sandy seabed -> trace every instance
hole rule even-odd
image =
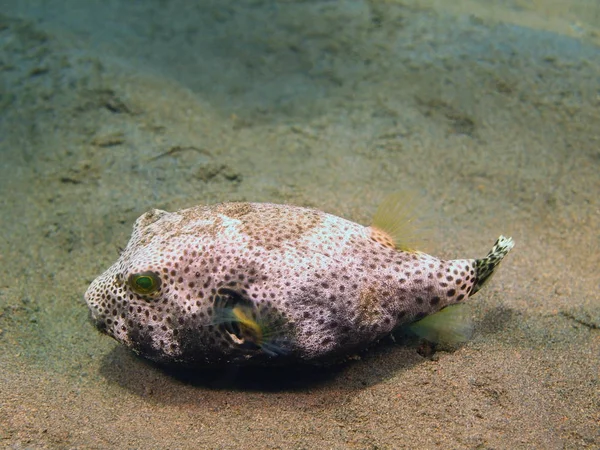
[[[596,0],[548,1],[251,1],[3,0],[0,10],[0,217],[0,447],[25,448],[416,449],[600,448],[600,5]],[[366,224],[381,199],[398,189],[419,190],[435,226],[430,252],[444,258],[483,256],[499,233],[513,236],[517,244],[491,283],[471,301],[475,332],[472,340],[459,348],[423,357],[417,342],[384,342],[355,361],[330,369],[224,371],[217,373],[169,373],[140,359],[93,329],[82,297],[87,285],[116,259],[138,215],[153,207],[169,210],[218,201],[266,201],[311,206]]]

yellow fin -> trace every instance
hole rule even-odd
[[[436,313],[428,316],[412,324],[408,327],[411,331],[420,337],[434,343],[438,343],[444,345],[455,346],[469,340],[472,335],[473,328],[468,306],[463,304],[457,304],[448,306]]]
[[[264,330],[262,326],[256,320],[252,318],[250,311],[243,307],[239,306],[234,306],[231,312],[234,320],[238,322],[239,326],[245,328],[246,334],[250,335],[252,340],[257,346],[261,346],[263,342],[264,338]]]
[[[284,319],[276,315],[254,310],[249,305],[236,305],[232,307],[217,308],[215,316],[212,323],[223,327],[233,341],[242,348],[253,349],[251,348],[259,348],[270,356],[282,356],[288,354],[291,343],[290,333],[286,327]]]
[[[428,239],[423,232],[424,225],[423,221],[417,219],[417,214],[421,208],[418,194],[410,191],[402,191],[390,195],[380,204],[375,214],[371,227],[374,239],[386,245],[392,246],[399,250],[406,251],[414,251],[419,247]]]

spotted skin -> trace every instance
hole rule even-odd
[[[154,209],[137,219],[130,241],[117,262],[90,284],[85,296],[94,324],[103,332],[147,358],[166,364],[180,363],[206,365],[332,361],[361,349],[388,334],[395,328],[436,312],[448,305],[464,301],[481,286],[478,270],[489,269],[488,277],[507,251],[495,251],[493,261],[468,259],[442,260],[423,253],[398,251],[385,231],[363,226],[317,210],[286,205],[247,203],[224,203],[211,206],[200,206],[172,213]],[[144,293],[139,288],[151,284],[153,291]],[[229,320],[226,311],[233,311],[236,320]]]

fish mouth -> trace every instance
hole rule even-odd
[[[108,332],[107,325],[105,321],[100,319],[97,317],[95,317],[94,311],[90,310],[88,316],[88,322],[89,322],[100,332],[104,334],[109,334]]]

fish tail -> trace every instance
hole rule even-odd
[[[473,294],[480,290],[489,280],[502,260],[514,246],[514,241],[509,237],[500,236],[497,240],[492,248],[489,252],[486,257],[475,260],[476,282],[471,293]]]

